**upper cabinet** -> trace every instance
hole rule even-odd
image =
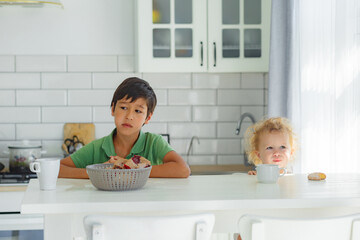
[[[265,0],[145,0],[137,0],[136,8],[136,41],[137,71],[142,72],[268,72],[271,0]]]

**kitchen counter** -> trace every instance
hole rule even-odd
[[[10,184],[8,185],[0,185],[0,200],[1,198],[0,211],[1,213],[14,212],[20,212],[20,210],[21,202],[24,196],[27,186],[22,184],[23,185],[18,185]]]
[[[114,192],[97,190],[89,180],[67,179],[58,179],[57,191],[40,191],[38,179],[32,179],[25,193],[21,208],[21,214],[45,214],[45,229],[44,233],[45,239],[72,239],[76,237],[85,237],[82,221],[87,214],[96,213],[132,215],[179,214],[201,212],[211,212],[215,214],[216,218],[214,233],[237,232],[237,221],[240,216],[246,213],[253,213],[278,216],[289,216],[293,215],[307,217],[335,216],[360,212],[360,174],[328,174],[326,181],[308,181],[306,174],[292,175],[287,175],[279,179],[278,184],[265,184],[257,183],[256,177],[241,173],[229,175],[215,175],[191,176],[185,179],[150,178],[142,189],[131,191]]]
[[[252,170],[252,166],[247,166],[239,164],[233,165],[191,165],[190,167],[192,176],[193,175],[223,175],[237,173],[246,173],[251,170]]]

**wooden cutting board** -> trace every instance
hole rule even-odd
[[[64,126],[64,140],[68,138],[73,139],[74,136],[77,136],[79,140],[85,144],[85,145],[89,143],[94,140],[95,140],[95,125],[92,123],[66,123]]]

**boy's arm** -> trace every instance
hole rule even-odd
[[[78,178],[87,179],[89,178],[85,168],[77,168],[74,163],[70,156],[68,156],[60,161],[60,165],[59,178]]]
[[[152,166],[152,171],[151,169],[150,177],[159,178],[163,177],[164,178],[185,178],[189,177],[190,173],[190,169],[186,162],[184,160],[179,154],[174,151],[170,151],[164,156],[163,160],[163,164],[159,165],[156,165]]]

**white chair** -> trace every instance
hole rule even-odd
[[[84,225],[87,238],[93,240],[111,240],[115,239],[136,240],[152,240],[150,239],[163,240],[175,239],[182,240],[210,240],[211,235],[215,220],[214,214],[194,214],[192,215],[162,216],[127,216],[105,215],[89,215],[84,217]]]
[[[323,239],[330,240],[334,239],[339,240],[343,239],[350,240],[360,240],[360,214],[355,214],[346,216],[327,218],[306,219],[300,218],[279,218],[254,215],[243,215],[239,220],[238,224],[239,230],[242,240],[266,240],[264,239],[287,240],[289,239],[294,240],[314,240]]]

